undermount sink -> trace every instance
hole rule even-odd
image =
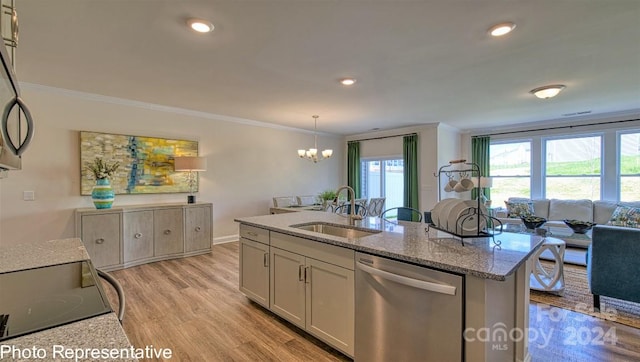
[[[303,230],[335,236],[339,237],[350,238],[359,238],[376,234],[381,232],[376,230],[356,228],[351,226],[330,224],[321,222],[317,222],[315,223],[311,223],[295,225],[290,226],[296,228]]]

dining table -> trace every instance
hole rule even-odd
[[[270,214],[276,214],[296,212],[303,211],[326,211],[321,204],[314,204],[312,205],[292,205],[285,207],[270,207]]]

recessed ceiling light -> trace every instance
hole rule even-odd
[[[214,25],[210,22],[206,20],[200,19],[192,18],[187,20],[187,23],[191,29],[197,32],[201,33],[205,33],[210,32],[214,30]]]
[[[348,86],[352,85],[356,83],[356,79],[354,78],[344,78],[339,80],[342,85]]]
[[[497,37],[505,35],[511,32],[516,26],[516,24],[511,22],[507,22],[503,23],[497,24],[493,26],[488,30],[489,34],[495,37]]]
[[[546,99],[554,97],[560,93],[567,86],[563,85],[558,85],[560,84],[556,85],[551,85],[539,87],[534,89],[530,91],[530,93],[541,99]]]

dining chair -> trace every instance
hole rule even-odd
[[[307,195],[303,196],[296,196],[297,201],[298,205],[302,206],[306,206],[313,205],[317,203],[317,196],[310,195]]]
[[[365,208],[367,207],[367,199],[365,198],[357,198],[359,199],[355,199],[355,203]]]
[[[296,206],[298,205],[298,201],[295,196],[286,196],[284,197],[273,197],[273,201],[274,207],[283,207]]]
[[[366,213],[370,216],[379,216],[382,212],[384,210],[384,206],[386,198],[382,197],[383,198],[371,198],[368,202],[368,208],[367,206],[368,212]]]
[[[383,211],[380,215],[380,218],[388,219],[393,218],[393,211],[397,211],[396,216],[397,221],[413,221],[422,222],[422,214],[420,211],[413,208],[405,207],[395,207]]]
[[[351,205],[350,203],[346,203],[339,206],[338,206],[334,209],[334,213],[345,214],[350,214],[351,212]],[[363,217],[367,216],[367,209],[361,205],[356,203],[355,205],[355,209],[356,213],[357,214]]]

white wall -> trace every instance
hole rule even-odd
[[[440,123],[434,123],[421,126],[409,127],[348,136],[346,140],[358,140],[382,137],[392,137],[379,140],[366,140],[361,142],[361,157],[363,152],[368,156],[386,156],[393,155],[402,154],[402,139],[401,135],[413,133],[417,133],[419,146],[418,165],[420,170],[419,177],[419,206],[422,211],[431,210],[438,200],[438,180],[434,175],[440,166],[460,157],[460,134],[458,130],[449,126]]]
[[[0,180],[0,243],[4,244],[74,237],[74,208],[93,207],[90,196],[80,196],[79,130],[157,137],[194,140],[199,141],[199,153],[208,158],[208,171],[200,173],[200,191],[197,196],[198,201],[213,202],[214,242],[228,240],[238,234],[238,228],[233,218],[267,213],[273,196],[316,194],[326,189],[338,187],[344,178],[344,140],[340,137],[319,136],[319,146],[334,149],[334,157],[317,164],[297,158],[297,149],[310,147],[313,143],[313,134],[293,130],[218,120],[211,115],[30,85],[22,85],[23,97],[28,103],[35,119],[36,131],[32,144],[24,154],[23,170],[10,172],[8,178]],[[186,202],[186,194],[156,194],[152,195],[116,195],[115,205],[169,202]],[[36,201],[22,201],[23,191],[35,191]]]
[[[458,129],[442,124],[438,129],[438,149],[437,158],[438,166],[436,170],[437,172],[441,166],[449,165],[450,161],[455,160],[464,159],[470,162],[470,158],[465,156],[462,145],[462,138],[463,136]],[[470,192],[456,193],[458,192],[445,192],[444,187],[448,179],[445,175],[441,174],[440,185],[440,199],[453,198],[470,199]],[[460,167],[450,167],[446,170],[458,169]],[[437,198],[431,208],[432,208],[438,200]],[[456,179],[460,176],[456,174]]]

